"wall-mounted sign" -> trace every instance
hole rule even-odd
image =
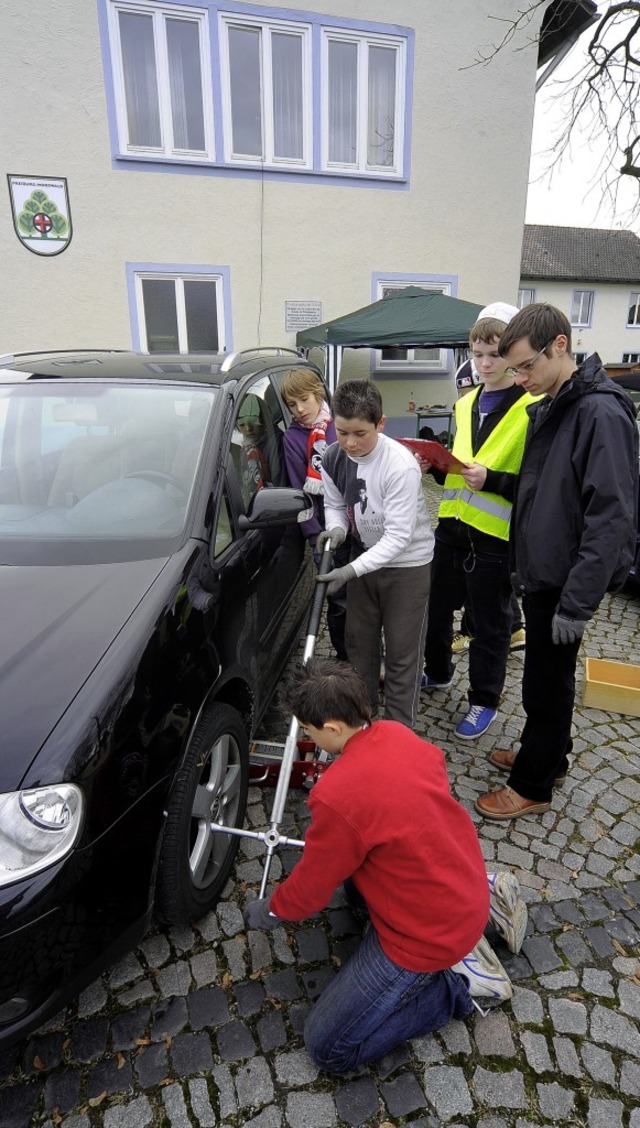
[[[285,331],[293,333],[315,326],[322,323],[322,301],[285,300]]]
[[[8,178],[14,226],[17,236],[27,249],[38,255],[55,255],[64,251],[71,241],[72,229],[66,178],[32,177],[8,174]]]

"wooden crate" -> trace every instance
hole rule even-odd
[[[586,657],[586,673],[583,700],[584,705],[605,711],[616,712],[640,717],[640,666],[614,661],[604,660]]]

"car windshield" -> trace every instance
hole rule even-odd
[[[0,387],[0,563],[33,562],[34,553],[25,549],[46,550],[41,563],[59,563],[89,559],[125,559],[142,555],[164,555],[170,542],[182,535],[216,389],[180,385],[69,383],[38,382]],[[115,553],[106,546],[119,545]]]

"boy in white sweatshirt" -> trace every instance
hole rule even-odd
[[[421,470],[412,453],[382,433],[385,422],[379,390],[368,380],[353,380],[340,385],[333,396],[332,406],[337,440],[324,454],[322,473],[324,487],[326,531],[317,537],[319,550],[328,538],[334,552],[351,530],[353,547],[349,563],[318,578],[332,594],[347,582],[346,645],[350,661],[366,683],[374,717],[377,713],[382,632],[385,646],[385,717],[412,727],[415,721],[425,635],[434,537],[422,489]]]

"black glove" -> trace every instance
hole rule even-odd
[[[316,541],[316,548],[318,552],[322,553],[325,543],[329,541],[332,553],[343,543],[346,538],[346,530],[339,525],[329,530],[320,531]]]
[[[565,645],[579,641],[582,637],[587,621],[570,618],[558,612],[553,615],[552,626],[552,640],[555,645]]]
[[[327,583],[327,595],[330,596],[335,594],[350,580],[356,577],[356,571],[350,563],[339,568],[330,571],[321,576],[316,577],[317,582],[323,583]]]
[[[269,911],[270,898],[260,898],[249,903],[246,907],[244,913],[244,921],[248,928],[253,929],[258,929],[269,930],[277,927],[282,923],[280,919]]]

